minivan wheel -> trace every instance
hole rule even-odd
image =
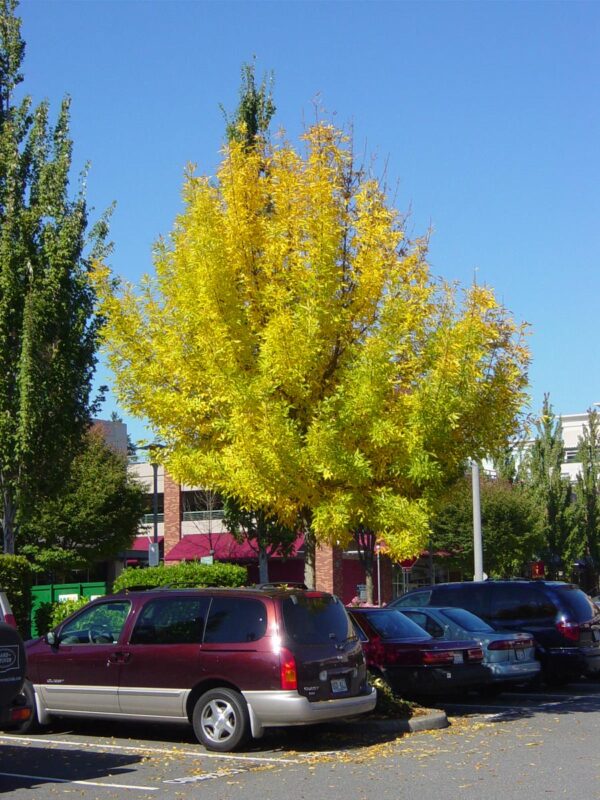
[[[239,692],[226,688],[219,688],[208,691],[199,698],[194,708],[192,719],[193,729],[197,738],[207,749],[222,752],[228,752],[242,745],[249,738],[249,716],[246,702]]]

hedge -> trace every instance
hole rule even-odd
[[[65,619],[73,613],[83,607],[90,601],[90,597],[81,597],[77,600],[47,602],[41,603],[36,609],[34,613],[36,628],[40,636],[56,627]]]
[[[0,590],[5,591],[16,619],[19,630],[24,639],[29,637],[30,629],[31,595],[32,567],[29,561],[23,556],[0,554]]]
[[[187,588],[218,587],[238,587],[246,585],[248,581],[247,569],[242,566],[221,562],[210,565],[197,562],[183,562],[175,565],[140,568],[138,567],[127,568],[118,576],[113,585],[113,591],[117,592],[126,589],[148,589],[156,587]]]

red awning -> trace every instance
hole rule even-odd
[[[247,541],[238,543],[230,533],[213,533],[211,534],[193,534],[185,535],[165,556],[165,561],[172,561],[193,560],[208,556],[212,554],[216,560],[257,560],[257,553]],[[295,543],[292,554],[296,554],[303,543],[303,536],[299,536]],[[273,559],[280,556],[272,556]]]
[[[139,551],[147,553],[148,552],[150,543],[152,543],[153,539],[146,536],[137,536],[133,541],[130,547],[130,551]],[[158,539],[159,544],[163,542],[163,536],[159,536]]]

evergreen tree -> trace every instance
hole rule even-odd
[[[569,555],[573,559],[582,560],[597,571],[600,564],[600,420],[596,409],[591,409],[588,413],[588,425],[584,427],[582,436],[579,441],[578,458],[581,464],[576,481],[574,508],[574,526],[570,541]]]
[[[547,566],[549,578],[555,578],[564,565],[571,528],[571,488],[568,478],[562,477],[562,465],[564,461],[564,449],[560,419],[555,418],[550,402],[549,395],[545,395],[541,416],[536,424],[537,435],[524,461],[523,477],[527,482],[533,495],[538,502],[541,514],[543,543],[541,555]]]
[[[16,0],[0,0],[0,465],[1,517],[5,552],[14,553],[16,527],[36,505],[38,499],[52,494],[67,472],[95,408],[90,406],[90,393],[96,358],[98,320],[93,317],[94,295],[87,278],[91,260],[105,253],[106,218],[102,218],[86,240],[87,208],[82,189],[72,201],[68,195],[72,145],[69,135],[69,98],[64,98],[54,127],[49,120],[49,104],[44,102],[34,109],[29,96],[17,102],[14,92],[22,81],[21,67],[25,50]]]
[[[37,567],[64,579],[70,569],[90,567],[102,559],[112,559],[120,551],[129,549],[145,509],[146,495],[144,487],[128,472],[126,456],[110,447],[101,434],[92,430],[84,438],[84,446],[72,461],[69,472],[57,493],[50,498],[37,502],[35,519],[22,524],[19,531],[20,549],[36,563]]]

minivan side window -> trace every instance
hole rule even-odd
[[[131,605],[129,601],[116,601],[98,604],[91,607],[87,607],[73,619],[63,625],[60,631],[60,642],[67,645],[90,644],[105,644],[117,642],[119,638],[130,610]]]
[[[150,601],[145,605],[137,620],[130,640],[130,644],[200,644],[202,640],[210,598],[206,597],[162,597]]]
[[[393,607],[408,606],[414,606],[416,607],[429,605],[431,595],[431,591],[414,592],[399,598],[393,602]]]
[[[429,605],[434,606],[449,606],[457,608],[463,608],[480,617],[485,618],[489,615],[489,584],[483,583],[470,582],[453,584],[441,585],[434,587]]]
[[[501,621],[536,619],[547,617],[553,618],[556,614],[557,609],[550,597],[535,586],[517,582],[511,585],[498,585],[494,587],[492,606],[492,615],[494,619]]]
[[[204,639],[204,643],[231,643],[254,642],[260,639],[265,635],[267,627],[267,614],[265,604],[259,600],[243,597],[238,598],[220,597],[214,597],[211,604]]]

